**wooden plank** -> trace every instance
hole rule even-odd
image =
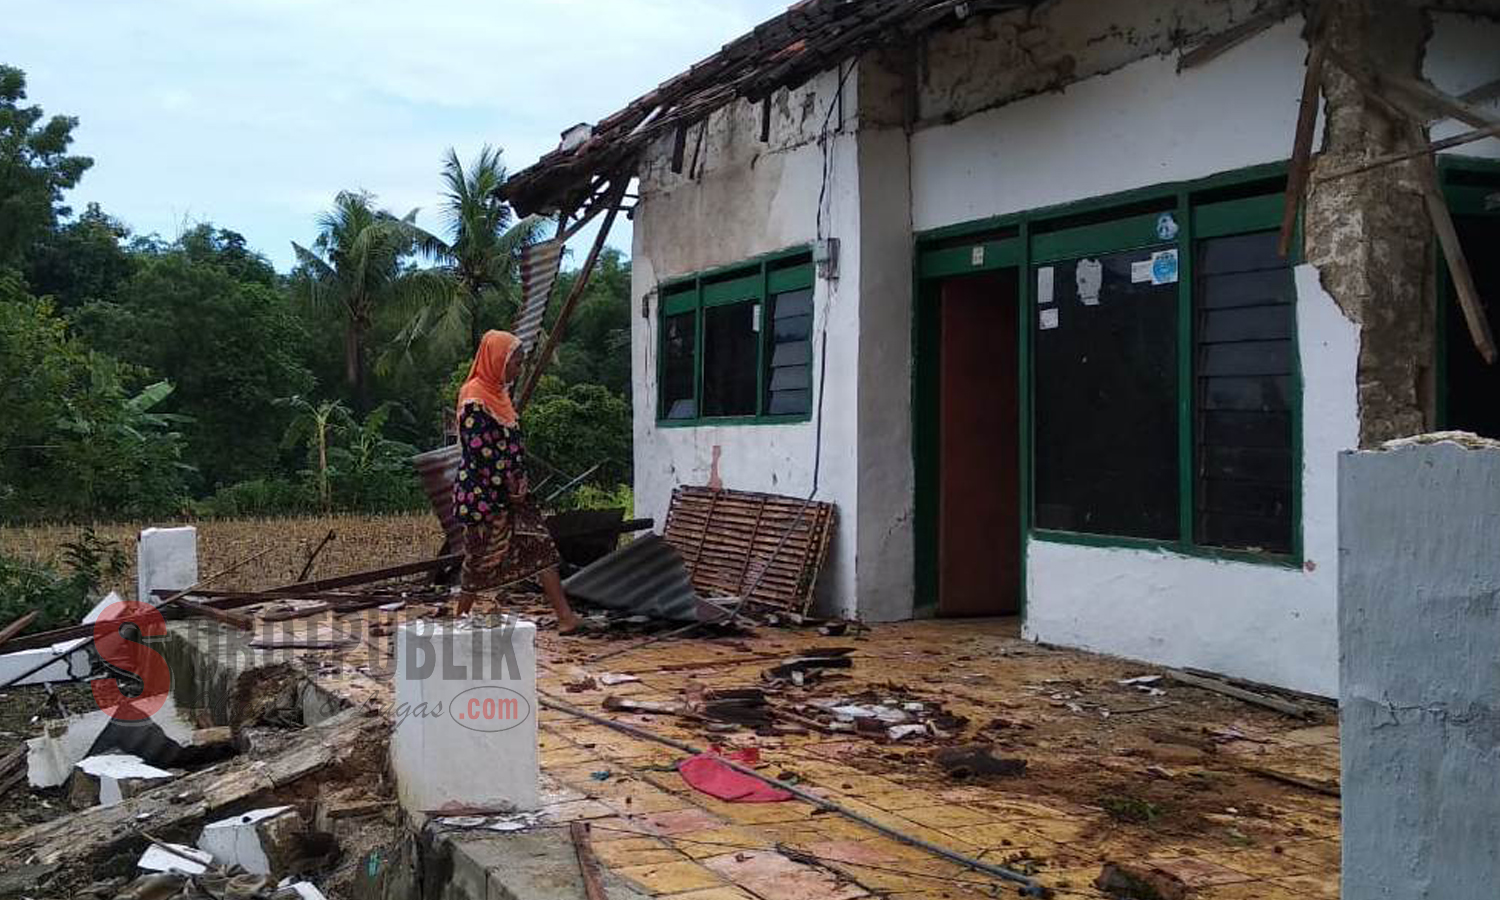
[[[1461,310],[1473,342],[1487,364],[1494,365],[1497,355],[1495,341],[1458,235],[1439,185],[1436,167],[1427,158],[1421,188],[1426,206],[1439,240]]]
[[[1290,6],[1282,5],[1253,16],[1230,28],[1211,36],[1197,46],[1180,57],[1177,66],[1178,72],[1203,65],[1267,29],[1288,16],[1291,11]]]
[[[1311,162],[1312,145],[1317,118],[1326,46],[1320,34],[1313,38],[1306,66],[1285,196],[1277,251],[1283,258],[1289,254],[1297,216],[1304,194]]]
[[[1305,707],[1271,695],[1252,691],[1229,684],[1220,680],[1191,674],[1180,670],[1168,669],[1167,674],[1173,681],[1207,690],[1257,705],[1299,718],[1308,718],[1309,710]]]
[[[32,610],[19,617],[0,631],[0,646],[2,646],[18,635],[35,622],[39,615],[38,610]]]

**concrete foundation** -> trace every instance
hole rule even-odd
[[[189,526],[171,528],[147,528],[140,533],[137,551],[138,559],[137,599],[141,602],[155,603],[152,590],[182,590],[195,584],[198,580],[196,528]]]
[[[531,810],[539,805],[534,636],[536,628],[532,622],[509,619],[492,627],[475,627],[467,623],[414,622],[399,627],[396,638],[395,720],[391,743],[391,759],[401,805],[413,816],[431,810],[462,808]]]
[[[1407,444],[1396,449],[1343,454],[1340,463],[1340,645],[1343,830],[1342,896],[1362,900],[1490,900],[1500,879],[1500,707],[1500,475],[1500,443],[1472,441]]]

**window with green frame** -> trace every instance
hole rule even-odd
[[[657,413],[658,423],[676,425],[805,421],[811,415],[814,387],[812,378],[813,266],[809,251],[800,249],[767,256],[757,261],[672,282],[661,289]]]
[[[1278,177],[1197,189],[1193,186],[1111,207],[1028,222],[1027,274],[1032,320],[1030,353],[1032,481],[1031,524],[1046,537],[1174,545],[1186,549],[1292,558],[1298,551],[1299,385],[1292,264],[1276,250],[1283,179]]]

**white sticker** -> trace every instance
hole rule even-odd
[[[1152,261],[1148,259],[1131,263],[1131,279],[1132,283],[1142,283],[1151,281],[1152,275]]]
[[[1054,298],[1054,270],[1052,266],[1044,266],[1037,269],[1037,300],[1038,304],[1052,303]]]
[[[1156,285],[1178,282],[1178,254],[1176,248],[1153,253],[1150,261],[1151,267],[1151,284]]]
[[[1039,311],[1039,329],[1044,330],[1054,329],[1058,327],[1059,321],[1058,308],[1054,306]]]
[[[1102,285],[1102,264],[1096,259],[1083,258],[1076,263],[1075,275],[1079,299],[1084,305],[1091,306],[1098,305],[1100,292]]]
[[[984,264],[985,256],[985,248],[982,244],[971,247],[971,266],[980,266]]]
[[[752,331],[759,333],[761,329],[761,307],[758,303],[752,306]]]

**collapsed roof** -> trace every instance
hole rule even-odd
[[[763,102],[779,89],[798,87],[819,73],[879,45],[893,43],[930,30],[956,26],[971,15],[1033,6],[1037,0],[802,0],[593,126],[591,133],[584,125],[569,129],[561,146],[527,168],[511,175],[499,192],[521,214],[577,209],[606,181],[634,174],[641,152],[660,136],[675,130],[682,133],[736,99]]]

